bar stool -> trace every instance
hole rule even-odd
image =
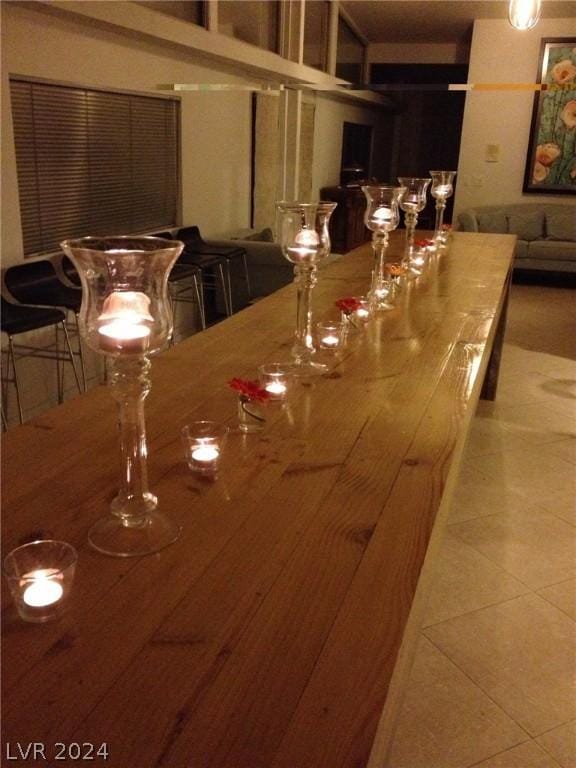
[[[2,376],[2,418],[6,419],[7,384],[12,383],[15,388],[20,425],[24,422],[21,401],[20,384],[16,364],[17,357],[38,357],[57,361],[57,373],[58,403],[63,401],[64,372],[59,362],[70,362],[79,392],[81,387],[67,330],[65,311],[53,308],[43,308],[12,303],[1,297],[0,331],[8,336],[8,362],[6,376]],[[56,331],[56,344],[54,349],[14,343],[13,339],[16,335],[53,326]],[[58,328],[63,330],[66,348],[61,352],[59,347]]]
[[[43,260],[15,265],[7,268],[4,273],[4,282],[10,294],[20,303],[40,307],[48,307],[64,309],[73,313],[75,322],[75,330],[78,340],[77,354],[79,358],[83,390],[87,390],[86,377],[82,344],[79,331],[78,316],[82,300],[82,292],[77,288],[65,285],[59,278],[51,261]]]
[[[198,308],[202,330],[206,329],[206,322],[203,285],[203,277],[201,268],[195,265],[182,263],[179,258],[169,274],[168,282],[170,297],[173,307],[173,315],[174,327],[176,323],[178,303],[194,303]],[[153,237],[165,239],[175,239],[169,231],[152,234]]]
[[[241,259],[248,297],[251,298],[251,289],[246,249],[238,246],[212,246],[203,239],[197,226],[191,226],[178,229],[177,238],[185,243],[187,252],[205,256],[220,256],[225,259],[227,284],[228,302],[231,314],[234,310],[233,297],[231,274],[231,265]]]

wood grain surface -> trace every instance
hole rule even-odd
[[[3,746],[43,742],[49,759],[55,742],[108,743],[109,757],[90,762],[118,768],[355,768],[367,765],[409,620],[420,576],[439,511],[447,505],[470,420],[474,413],[506,297],[514,243],[513,236],[455,233],[449,250],[435,259],[424,277],[409,283],[392,311],[381,314],[350,340],[342,357],[328,357],[331,373],[295,384],[286,407],[270,405],[264,433],[244,436],[236,428],[236,399],[226,382],[233,376],[255,378],[258,364],[289,359],[295,320],[295,289],[291,285],[153,359],[152,389],[146,403],[150,484],[164,512],[182,525],[181,539],[160,553],[140,559],[116,559],[96,553],[87,545],[87,530],[106,510],[117,489],[117,440],[114,404],[106,387],[100,387],[8,432],[3,439],[3,554],[36,532],[75,544],[79,559],[70,611],[59,621],[36,626],[19,620],[3,583]],[[367,292],[373,260],[368,244],[322,269],[313,297],[315,320],[337,317],[335,299]],[[195,419],[215,419],[232,427],[216,482],[196,477],[186,466],[180,440],[180,428]],[[373,754],[371,765],[385,765],[386,738],[380,730],[377,761]],[[70,764],[74,761],[27,760],[25,765]],[[390,259],[399,253],[402,233],[394,234]]]

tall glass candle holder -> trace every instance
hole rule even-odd
[[[329,202],[308,203],[294,202],[278,202],[276,206],[278,214],[278,232],[283,254],[294,266],[294,281],[297,287],[297,313],[295,341],[292,351],[294,362],[293,375],[300,376],[319,374],[328,370],[328,366],[313,360],[316,351],[313,341],[311,301],[312,290],[317,281],[317,265],[330,254],[330,240],[328,228],[329,219],[337,204]]]
[[[150,357],[166,346],[172,332],[172,317],[167,290],[167,282],[170,271],[183,247],[182,242],[150,237],[116,237],[103,239],[88,237],[77,240],[66,240],[60,245],[73,262],[80,276],[83,294],[79,320],[81,335],[88,346],[96,352],[107,356],[110,372],[108,382],[118,410],[120,453],[120,489],[111,504],[111,513],[97,521],[89,531],[89,542],[97,551],[116,556],[141,556],[158,551],[178,539],[180,528],[157,509],[158,499],[148,488],[147,457],[148,453],[144,413],[144,401],[150,390]]]
[[[453,181],[457,171],[450,171],[441,170],[439,171],[429,171],[432,178],[431,195],[436,199],[436,214],[434,238],[435,243],[439,246],[442,244],[441,234],[442,230],[444,213],[447,199],[453,195]]]
[[[367,228],[372,231],[372,246],[374,253],[374,268],[372,274],[371,287],[367,295],[374,311],[393,309],[390,299],[390,285],[385,269],[385,261],[390,232],[397,228],[399,221],[399,203],[405,191],[405,187],[383,186],[363,186],[362,190],[366,198],[367,204],[364,217],[364,222]]]
[[[417,226],[418,218],[418,214],[426,207],[426,195],[428,187],[431,182],[431,178],[397,177],[401,186],[405,187],[405,191],[400,200],[400,207],[404,213],[406,240],[405,250],[406,266],[410,267],[410,261],[414,246],[415,230]]]

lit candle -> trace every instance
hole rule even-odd
[[[329,347],[334,347],[338,345],[339,343],[339,339],[337,336],[331,335],[327,335],[321,339],[321,343],[326,346]]]
[[[392,218],[392,213],[391,209],[384,207],[380,207],[373,213],[371,218],[373,224],[377,227],[384,227],[391,222]]]
[[[274,380],[267,384],[266,384],[265,388],[271,395],[283,397],[286,394],[287,388],[285,384],[278,380]]]
[[[152,322],[153,318],[149,311],[150,300],[144,293],[129,291],[117,291],[110,294],[104,302],[102,312],[98,319],[99,324],[100,346],[103,351],[131,353],[144,353],[149,345],[151,330],[145,322]]]
[[[440,198],[444,198],[450,195],[452,191],[452,185],[448,184],[442,184],[435,187],[431,190],[434,197]]]
[[[54,575],[60,573],[55,569],[41,569],[24,575],[22,582],[24,586],[29,581],[32,581],[25,589],[22,598],[25,603],[31,607],[45,607],[53,604],[60,600],[63,594],[63,588],[59,580],[55,579]]]
[[[317,254],[320,241],[317,231],[305,227],[298,231],[294,239],[294,245],[287,248],[288,252],[291,258],[295,261],[309,261]]]
[[[368,317],[369,313],[370,312],[366,309],[361,307],[356,312],[356,314],[359,318],[364,319]]]
[[[201,443],[192,451],[191,456],[194,461],[200,462],[206,465],[211,462],[214,463],[219,457],[220,452],[217,446]]]

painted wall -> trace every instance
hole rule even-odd
[[[458,167],[459,175],[455,201],[455,212],[469,207],[502,203],[539,202],[559,202],[576,205],[576,196],[523,194],[522,190],[533,102],[533,91],[472,91],[467,94]],[[536,83],[541,38],[576,36],[576,19],[540,20],[533,30],[522,32],[516,31],[504,20],[490,20],[475,21],[470,59],[469,83]],[[497,144],[500,148],[499,162],[485,162],[486,144]]]
[[[315,123],[315,151],[313,173],[313,190],[318,193],[322,187],[338,185],[340,177],[340,167],[342,148],[343,122],[350,122],[373,126],[372,147],[372,175],[383,180],[387,177],[387,159],[390,155],[390,145],[394,122],[394,115],[370,109],[360,108],[350,104],[343,104],[320,96],[317,100]]]

